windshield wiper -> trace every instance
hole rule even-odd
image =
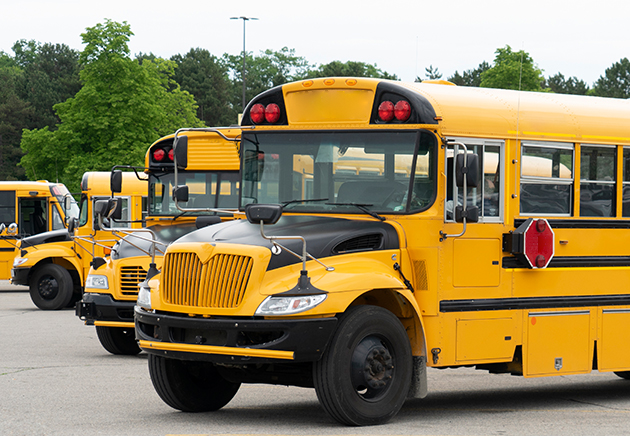
[[[369,210],[369,209],[366,208],[373,205],[374,204],[359,203],[354,203],[350,202],[348,203],[326,203],[327,205],[348,206],[353,206],[368,214],[373,217],[378,219],[385,222],[386,218],[379,215],[375,212]]]
[[[283,208],[290,204],[308,202],[322,201],[326,201],[330,199],[328,198],[321,198],[317,199],[296,199],[288,201],[283,202],[281,203]]]

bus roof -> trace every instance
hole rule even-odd
[[[517,138],[521,139],[608,144],[630,143],[630,100],[598,97],[455,86],[444,81],[415,83],[407,83],[380,79],[343,77],[314,79],[291,83],[270,89],[253,99],[247,107],[243,117],[243,125],[254,125],[248,113],[256,103],[278,102],[286,114],[277,125],[268,127],[282,128],[281,124],[308,129],[326,124],[333,128],[360,128],[375,124],[374,119],[380,99],[394,95],[400,95],[411,101],[415,111],[419,113],[416,119],[403,123],[378,125],[384,128],[406,128],[408,124],[428,124],[430,129],[439,124],[442,134],[448,136],[496,138],[504,139]],[[259,127],[267,127],[263,122]]]

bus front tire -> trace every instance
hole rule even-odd
[[[313,370],[314,383],[318,399],[327,413],[336,420],[347,425],[373,425],[385,423],[398,413],[408,394],[412,373],[412,355],[409,339],[401,322],[394,314],[382,308],[374,306],[355,306],[348,309],[340,319],[337,331],[322,358],[314,363]]]
[[[172,408],[186,412],[205,412],[218,410],[230,402],[240,388],[240,383],[232,383],[221,376],[214,365],[208,362],[186,361],[165,358],[161,356],[150,354],[148,365],[151,380],[156,391],[162,400]]]
[[[39,308],[43,310],[56,310],[64,308],[68,306],[73,296],[73,282],[70,274],[66,269],[59,265],[50,263],[42,266],[36,270],[31,279],[29,285],[30,296],[34,304]]]
[[[130,328],[112,327],[96,326],[96,330],[99,341],[105,350],[114,355],[137,355],[141,350],[139,347],[135,338],[135,328]]]

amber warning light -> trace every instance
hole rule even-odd
[[[537,219],[529,218],[515,230],[512,233],[504,234],[503,245],[503,251],[513,253],[522,263],[532,269],[537,269],[546,268],[549,264],[554,255],[555,235],[549,223],[546,219]]]

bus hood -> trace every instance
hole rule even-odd
[[[56,230],[45,232],[27,237],[21,239],[21,243],[20,248],[24,249],[38,245],[52,243],[64,242],[68,241],[72,241],[67,229],[59,229],[61,230]]]
[[[112,249],[111,259],[117,259],[140,256],[146,256],[150,249],[152,242],[150,241],[152,237],[150,233],[145,231],[136,231],[129,234],[116,243]],[[165,251],[165,245],[168,245],[177,239],[197,229],[195,222],[186,222],[169,225],[157,225],[146,227],[155,233],[157,240],[163,244],[158,244],[157,250]],[[156,254],[161,253],[156,250]]]
[[[265,236],[300,236],[306,239],[308,253],[318,259],[343,254],[366,251],[399,249],[399,237],[394,227],[386,222],[325,217],[319,216],[283,215],[276,224],[264,226]],[[188,243],[211,242],[263,246],[271,249],[273,244],[261,236],[259,224],[252,224],[245,220],[237,220],[207,227],[190,233],[179,239],[176,243]],[[267,269],[270,270],[301,262],[298,258],[285,250],[272,256]],[[300,239],[278,240],[279,243],[298,254],[302,254],[302,243]]]

